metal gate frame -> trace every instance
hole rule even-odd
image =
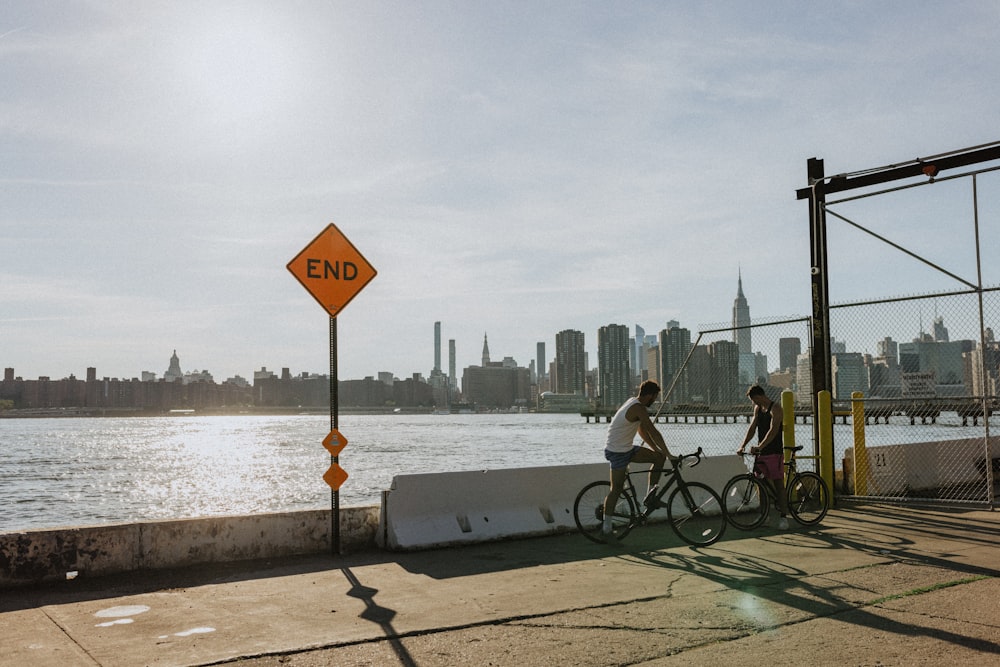
[[[985,349],[986,338],[982,304],[984,288],[982,282],[982,262],[979,241],[979,212],[977,182],[977,174],[1000,170],[1000,164],[939,178],[941,172],[1000,160],[1000,141],[899,163],[826,177],[823,159],[811,158],[807,160],[807,186],[796,191],[797,199],[809,201],[811,269],[812,332],[812,391],[814,413],[818,411],[818,396],[821,391],[832,391],[832,361],[827,242],[827,213],[859,229],[962,283],[979,298],[980,344]],[[831,205],[927,185],[937,181],[972,177],[976,247],[977,278],[975,283],[963,279],[831,210]],[[924,176],[922,181],[864,193],[834,201],[827,201],[828,195],[881,185]],[[990,504],[996,504],[992,466],[986,465],[986,475]],[[984,420],[986,456],[989,462],[989,418]],[[832,450],[829,461],[822,461],[823,465],[833,469],[834,463]],[[819,442],[818,419],[814,426],[814,440]],[[987,408],[985,396],[983,406]]]

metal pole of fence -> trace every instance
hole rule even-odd
[[[991,504],[995,503],[993,470],[990,443],[990,403],[986,380],[987,376],[986,369],[987,360],[986,333],[983,299],[982,267],[979,222],[978,191],[978,184],[977,177],[973,173],[972,180],[972,187],[974,214],[974,228],[976,244],[977,284],[978,303],[979,309],[981,362],[973,372],[980,374],[984,428],[984,441],[987,496]]]

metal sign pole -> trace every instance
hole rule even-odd
[[[332,315],[329,319],[330,371],[329,381],[330,401],[330,414],[331,430],[339,430],[339,404],[337,354],[337,320]],[[337,488],[331,488],[331,551],[334,556],[340,554],[340,523],[339,484]],[[331,455],[331,465],[339,465],[339,455]]]
[[[331,549],[334,556],[340,553],[340,529],[339,488],[349,475],[339,466],[339,455],[348,440],[338,431],[339,387],[337,364],[337,338],[336,317],[363,287],[375,277],[376,271],[332,222],[288,264],[287,268],[329,314],[330,360],[329,390],[331,431],[323,440],[323,445],[331,454],[331,465],[322,478],[331,487]]]

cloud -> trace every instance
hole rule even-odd
[[[89,362],[128,377],[165,361],[176,347],[186,366],[210,368],[222,377],[264,366],[319,372],[329,363],[325,314],[285,270],[285,264],[329,222],[335,222],[380,272],[338,320],[345,377],[430,370],[433,321],[458,341],[461,367],[477,360],[486,330],[499,357],[534,358],[534,345],[567,328],[582,329],[593,344],[599,325],[640,323],[651,333],[673,318],[692,328],[729,319],[739,271],[755,318],[809,312],[809,234],[805,204],[795,200],[809,156],[823,157],[831,174],[995,140],[996,66],[982,51],[995,41],[998,9],[991,3],[890,7],[860,3],[813,7],[805,14],[793,3],[556,6],[516,2],[481,5],[370,3],[100,3],[15,3],[0,25],[0,136],[2,299],[3,363],[50,376]],[[876,245],[831,222],[839,265],[833,299],[941,283],[904,260],[882,276]],[[889,222],[875,207],[860,217],[918,250],[968,274],[970,235],[939,236],[942,208],[937,218],[908,213]],[[980,180],[984,223],[995,210],[1000,195],[985,177]],[[983,239],[996,244],[996,233],[983,224]]]

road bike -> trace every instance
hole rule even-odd
[[[734,477],[727,482],[723,490],[724,509],[727,520],[739,529],[749,530],[759,527],[766,520],[771,504],[777,502],[776,492],[773,485],[766,478],[763,464],[755,460],[753,470]],[[825,517],[830,505],[830,494],[826,482],[814,471],[798,471],[796,467],[796,453],[804,447],[784,447],[789,454],[785,467],[787,507],[793,518],[802,525],[811,526],[817,524]]]
[[[628,472],[623,490],[616,504],[612,517],[613,536],[620,541],[635,527],[647,523],[652,513],[660,507],[666,507],[668,524],[683,541],[694,546],[706,546],[714,543],[722,537],[727,524],[721,500],[717,493],[704,483],[684,481],[680,472],[683,467],[692,467],[701,462],[702,450],[679,457],[672,468],[661,469],[664,475],[652,502],[643,508],[631,476],[637,474],[647,475],[649,470]],[[587,485],[579,492],[574,503],[574,519],[581,533],[593,542],[606,543],[602,531],[604,515],[604,502],[610,490],[610,481],[596,481]],[[661,500],[669,491],[670,495],[665,503]]]

